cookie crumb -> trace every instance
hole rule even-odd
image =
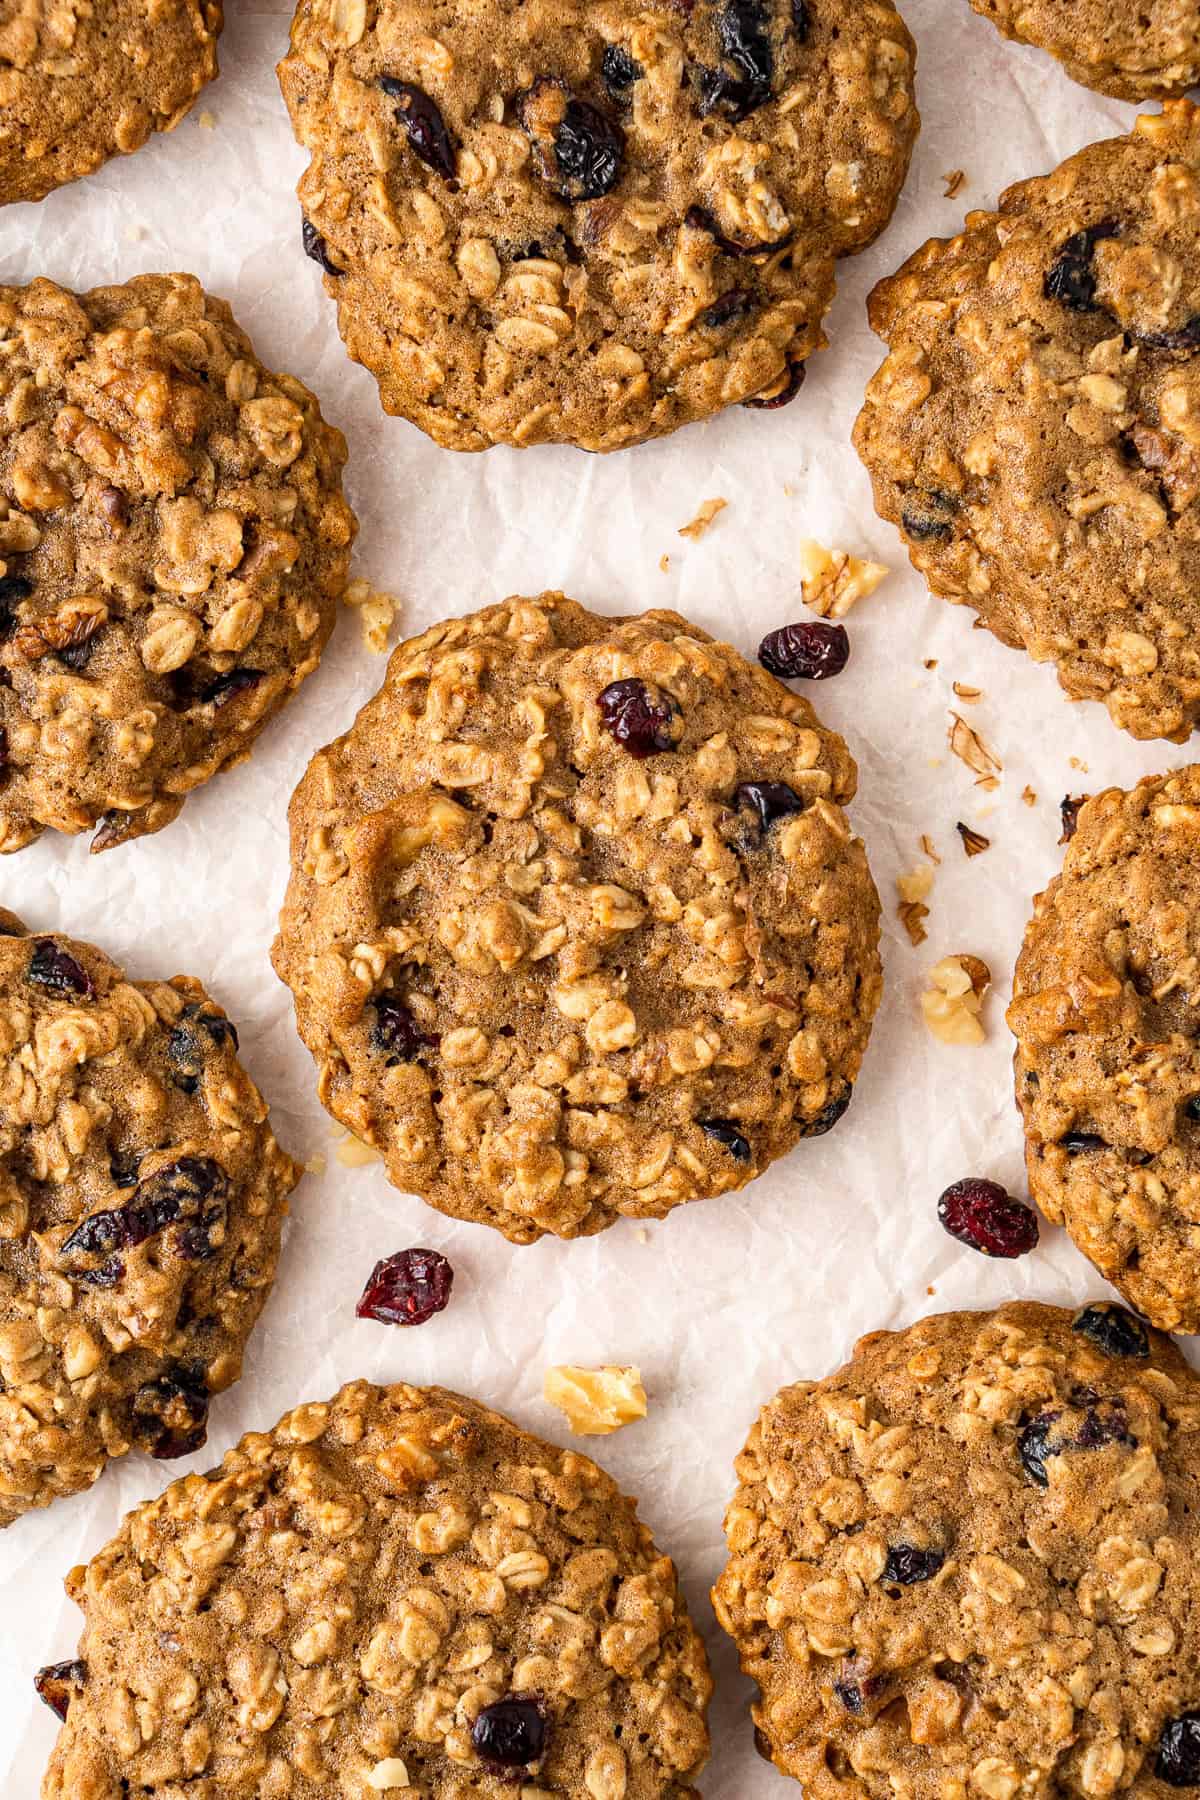
[[[209,131],[214,130],[217,122],[215,114],[211,110],[205,109],[198,114],[197,121],[201,128]]]
[[[1003,764],[982,738],[958,713],[950,711],[951,724],[948,735],[949,748],[978,776],[976,785],[993,792],[999,785],[998,777],[1003,771]]]
[[[942,178],[945,183],[944,198],[951,199],[956,198],[966,183],[965,171],[961,169],[955,169],[943,174]]]
[[[345,605],[359,612],[363,643],[373,654],[383,654],[387,651],[389,635],[400,605],[393,596],[376,588],[367,579],[355,578],[348,583],[343,597]]]
[[[824,617],[842,618],[861,599],[872,593],[890,572],[889,567],[842,551],[831,551],[814,540],[804,539],[799,546],[799,563],[803,601],[815,612]]]
[[[938,667],[938,659],[934,658],[926,658],[923,663],[925,669],[931,671]]]
[[[658,567],[661,572],[665,573],[669,571],[670,563],[670,559],[669,554],[664,553],[660,558]]]
[[[931,865],[923,865],[896,878],[896,884],[900,899],[897,911],[914,947],[924,942],[928,935],[924,927],[924,921],[929,915],[929,909],[924,903],[933,888],[934,870]]]
[[[986,1034],[981,1017],[984,998],[991,983],[991,973],[986,963],[973,955],[955,954],[943,958],[929,972],[929,985],[920,997],[921,1011],[927,1026],[934,1037],[948,1045],[979,1046],[985,1042]]]
[[[647,1397],[638,1368],[608,1365],[598,1369],[559,1364],[548,1369],[544,1377],[543,1396],[547,1402],[562,1411],[574,1435],[607,1435],[647,1415]]]
[[[694,518],[684,527],[679,528],[678,535],[698,541],[708,530],[717,516],[728,504],[724,498],[715,497],[706,500],[701,504]]]
[[[942,860],[928,834],[923,834],[919,841],[922,851],[936,866],[940,866]]]
[[[1086,774],[1090,772],[1088,765],[1082,760],[1074,755],[1069,758],[1069,766],[1078,772]]]
[[[145,227],[135,223],[129,223],[124,226],[123,235],[125,241],[132,243],[142,241],[147,235]]]
[[[986,851],[991,846],[991,840],[962,821],[958,821],[955,828],[959,835],[968,858],[976,857]]]
[[[318,1176],[323,1175],[327,1168],[327,1156],[322,1152],[316,1152],[306,1160],[303,1166],[307,1173]]]
[[[381,1153],[372,1146],[359,1139],[352,1134],[348,1134],[337,1144],[336,1155],[338,1163],[345,1167],[351,1168],[364,1167],[381,1160]]]
[[[953,692],[960,699],[969,704],[974,704],[983,698],[983,689],[955,681],[953,685]]]
[[[1028,783],[1023,790],[1021,797],[1023,801],[1027,806],[1032,807],[1036,805],[1038,797],[1036,792]]]
[[[650,1244],[650,1234],[645,1227],[640,1227],[635,1234],[637,1242],[642,1245]]]

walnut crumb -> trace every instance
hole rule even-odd
[[[922,851],[934,864],[940,866],[942,860],[928,834],[923,834],[919,840]]]
[[[398,610],[398,603],[392,595],[375,588],[368,580],[357,578],[348,582],[344,595],[344,605],[359,611],[363,642],[375,654],[383,654],[387,651],[389,635]]]
[[[934,658],[926,658],[923,663],[925,669],[931,671],[938,667],[938,659]]]
[[[215,114],[211,110],[205,109],[198,114],[197,118],[199,126],[204,129],[209,131],[214,130],[217,122]]]
[[[981,1017],[984,998],[991,983],[991,972],[985,962],[971,955],[957,954],[945,957],[929,971],[929,985],[921,996],[922,1015],[931,1033],[941,1042],[952,1045],[978,1046],[984,1043],[986,1036]]]
[[[898,916],[905,928],[914,947],[925,941],[927,934],[923,922],[929,915],[929,908],[924,903],[933,888],[934,868],[927,864],[897,877],[896,884],[899,895]]]
[[[381,1159],[379,1150],[348,1133],[337,1145],[336,1156],[338,1163],[345,1167],[351,1168],[364,1167]]]
[[[806,539],[800,543],[799,558],[803,601],[822,617],[842,618],[861,599],[873,592],[890,572],[888,566],[854,556],[846,552],[829,550],[814,540]]]
[[[607,1435],[647,1415],[647,1398],[638,1367],[608,1366],[597,1369],[566,1365],[548,1368],[544,1377],[543,1392],[545,1401],[563,1411],[574,1435]]]
[[[318,1176],[323,1175],[327,1167],[327,1156],[322,1152],[316,1152],[306,1160],[303,1166],[307,1173]]]
[[[976,784],[989,791],[995,790],[999,785],[998,777],[1003,771],[1003,764],[982,738],[958,713],[950,711],[949,747],[978,777]]]
[[[961,839],[965,853],[970,858],[976,857],[986,851],[991,846],[991,840],[962,821],[958,821],[955,827]]]
[[[1036,792],[1028,783],[1023,790],[1021,797],[1023,801],[1027,806],[1032,807],[1036,805],[1038,797]]]
[[[953,692],[960,699],[969,704],[977,703],[983,696],[983,689],[956,681],[953,684]]]
[[[669,554],[665,553],[660,557],[658,568],[661,572],[665,573],[669,572],[670,562]]]
[[[945,173],[942,178],[945,183],[944,197],[950,199],[956,198],[966,183],[965,171],[961,169],[955,169]]]
[[[721,497],[713,497],[702,502],[694,518],[684,527],[679,528],[678,535],[695,540],[700,539],[708,530],[719,513],[727,507],[727,501]]]

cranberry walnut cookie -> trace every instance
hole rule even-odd
[[[0,913],[0,1525],[95,1482],[108,1460],[137,1447],[163,1458],[185,1454],[203,1445],[210,1397],[238,1380],[244,1347],[274,1278],[287,1199],[300,1173],[275,1142],[262,1098],[238,1061],[236,1028],[194,979],[134,983],[103,952],[60,935],[29,936],[12,914]]]
[[[865,1336],[847,1366],[822,1381],[786,1387],[764,1407],[737,1462],[739,1487],[724,1520],[730,1557],[713,1593],[719,1621],[738,1643],[743,1669],[761,1689],[753,1711],[764,1752],[814,1800],[857,1794],[869,1800],[1066,1796],[1161,1795],[1200,1783],[1200,1689],[1192,1583],[1200,1536],[1193,1496],[1200,1467],[1200,1380],[1171,1343],[1116,1306],[1093,1304],[1076,1313],[1019,1302],[994,1311],[933,1316],[904,1331]]]
[[[1009,188],[997,213],[972,213],[958,238],[930,241],[870,296],[870,321],[891,349],[871,384],[854,433],[881,515],[901,525],[912,561],[936,592],[967,605],[1005,643],[1057,664],[1060,683],[1072,698],[1104,700],[1115,723],[1137,737],[1184,741],[1200,719],[1200,109],[1182,99],[1138,120],[1130,135],[1093,144],[1051,174]]]
[[[221,0],[106,0],[103,5],[54,4],[52,0],[0,0],[0,203],[39,200],[55,188],[91,172],[110,157],[139,149],[154,131],[170,130],[185,116],[201,89],[217,75],[217,40],[224,20]]]
[[[391,1180],[453,1216],[490,1223],[516,1242],[594,1234],[620,1217],[660,1217],[679,1204],[740,1187],[801,1139],[829,1130],[847,1109],[880,995],[879,905],[863,849],[842,809],[855,793],[856,768],[841,738],[821,728],[808,702],[671,611],[602,619],[559,594],[507,602],[437,626],[394,651],[383,686],[347,734],[315,756],[291,803],[292,873],[272,958],[295,998],[298,1029],[318,1062],[321,1100],[354,1133],[382,1150]]]
[[[618,0],[300,0],[279,76],[297,137],[312,159],[300,185],[306,249],[321,263],[349,353],[377,377],[385,410],[407,417],[443,446],[463,450],[554,441],[607,451],[662,434],[737,402],[779,405],[796,392],[834,292],[835,260],[865,248],[890,220],[920,122],[913,101],[915,46],[890,0],[701,0],[685,6]]]
[[[1050,1219],[1064,1225],[1079,1248],[1132,1305],[1163,1330],[1200,1332],[1200,1055],[1197,1008],[1200,1004],[1200,765],[1141,781],[1133,790],[1107,789],[1082,806],[1060,873],[1036,899],[1017,967],[1008,1021],[1016,1039],[1016,1096],[1025,1123],[1027,1171],[1032,1195]]]
[[[18,851],[48,827],[74,834],[100,824],[91,847],[100,850],[159,829],[177,815],[189,791],[246,756],[262,727],[315,668],[334,623],[356,523],[340,492],[345,445],[301,382],[265,370],[226,306],[187,275],[150,275],[76,296],[47,280],[0,289],[0,763],[0,852]]]
[[[189,1476],[131,1514],[116,1537],[66,1584],[86,1616],[63,1729],[42,1787],[42,1800],[117,1800],[120,1795],[205,1794],[228,1799],[392,1793],[429,1800],[559,1800],[699,1800],[693,1781],[709,1753],[705,1714],[711,1687],[703,1644],[688,1615],[673,1568],[612,1480],[587,1458],[536,1440],[484,1406],[444,1390],[354,1382],[325,1404],[300,1405],[270,1432],[246,1435],[210,1476]]]
[[[1200,80],[1200,13],[1195,0],[969,0],[974,10],[990,20],[1006,37],[1044,49],[1056,57],[1075,81],[1104,94],[1131,101],[1180,96]]]

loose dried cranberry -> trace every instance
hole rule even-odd
[[[701,1130],[728,1151],[735,1161],[749,1163],[752,1159],[751,1145],[732,1120],[726,1119],[698,1120]]]
[[[719,330],[744,318],[757,304],[755,296],[747,289],[735,288],[727,291],[701,314],[700,322],[706,329]]]
[[[472,1728],[472,1741],[477,1754],[487,1762],[504,1767],[523,1767],[538,1761],[544,1753],[547,1735],[547,1720],[541,1704],[533,1697],[511,1696],[485,1707],[478,1715]]]
[[[1078,1313],[1072,1323],[1072,1329],[1082,1335],[1108,1355],[1127,1358],[1146,1358],[1150,1351],[1148,1335],[1141,1321],[1124,1308],[1113,1303],[1088,1305]]]
[[[931,490],[906,503],[901,512],[901,526],[909,537],[919,542],[949,539],[953,530],[952,515],[959,510],[959,504],[954,497],[937,490]]]
[[[1032,1250],[1038,1242],[1039,1232],[1036,1214],[1028,1205],[1012,1197],[998,1183],[980,1178],[965,1178],[948,1187],[938,1201],[939,1220],[947,1232],[961,1242],[985,1255],[1002,1258],[1016,1258]]]
[[[452,1266],[444,1256],[433,1250],[412,1247],[377,1262],[356,1306],[356,1316],[384,1323],[408,1326],[423,1324],[446,1307],[450,1298],[454,1276]]]
[[[216,1251],[215,1237],[225,1221],[229,1184],[225,1171],[214,1159],[185,1156],[155,1172],[138,1186],[132,1199],[119,1207],[98,1212],[83,1220],[63,1243],[60,1254],[69,1264],[83,1258],[106,1257],[114,1252],[135,1248],[174,1224],[182,1227],[175,1247],[187,1260],[206,1260]]]
[[[804,811],[807,803],[786,783],[774,781],[752,781],[739,784],[735,789],[732,797],[733,805],[739,812],[753,816],[764,834],[777,819]]]
[[[1133,333],[1136,342],[1146,349],[1174,352],[1190,352],[1200,348],[1200,313],[1192,318],[1182,327],[1172,330],[1148,333]]]
[[[1085,312],[1095,310],[1096,276],[1092,264],[1096,242],[1116,236],[1120,228],[1117,222],[1110,219],[1076,233],[1062,244],[1055,261],[1047,272],[1043,284],[1046,297],[1074,311]]]
[[[628,101],[632,86],[645,75],[643,68],[622,45],[609,44],[604,51],[601,68],[602,78],[611,97],[622,104]]]
[[[758,410],[777,410],[787,405],[796,397],[804,383],[807,371],[806,364],[803,360],[789,363],[787,379],[783,386],[771,395],[757,395],[749,397],[740,403],[744,408]]]
[[[369,1033],[369,1040],[373,1048],[386,1054],[390,1066],[418,1061],[422,1050],[435,1047],[435,1039],[422,1030],[406,1004],[398,994],[389,991],[380,994],[373,1003],[374,1020]]]
[[[773,254],[786,247],[791,241],[792,233],[773,241],[748,241],[731,238],[723,232],[714,214],[708,209],[698,205],[691,205],[684,215],[684,223],[688,228],[701,231],[712,237],[724,254],[739,258]],[[769,401],[763,401],[764,405],[776,403]],[[803,369],[803,363],[794,366]]]
[[[1083,1132],[1069,1132],[1059,1142],[1069,1155],[1085,1154],[1103,1150],[1109,1147],[1106,1141],[1098,1134]]]
[[[1062,831],[1059,841],[1060,845],[1069,843],[1076,833],[1079,814],[1088,797],[1084,795],[1077,796],[1064,796],[1060,804],[1060,809],[1062,824]]]
[[[12,629],[16,622],[16,610],[19,604],[30,597],[34,591],[33,583],[27,579],[19,576],[8,575],[0,578],[0,638]]]
[[[421,88],[387,75],[380,77],[380,86],[389,97],[397,101],[395,118],[404,126],[410,145],[419,158],[447,180],[453,180],[456,172],[455,148],[454,141],[435,102]]]
[[[802,1124],[800,1135],[806,1139],[824,1135],[834,1128],[847,1111],[853,1096],[852,1084],[834,1099],[813,1119]]]
[[[1200,1785],[1200,1711],[1186,1712],[1167,1722],[1162,1729],[1154,1769],[1157,1778],[1174,1787],[1188,1787]]]
[[[320,265],[329,276],[338,277],[345,272],[330,260],[325,238],[306,217],[302,222],[302,241],[305,254]]]
[[[681,715],[674,700],[660,690],[653,690],[639,678],[626,678],[611,683],[596,697],[602,725],[621,747],[638,760],[674,749],[681,733]]]
[[[45,1666],[34,1675],[35,1691],[44,1703],[62,1720],[66,1720],[72,1695],[83,1690],[87,1676],[87,1664],[78,1658]]]
[[[139,1388],[134,1398],[131,1417],[131,1430],[135,1443],[158,1459],[168,1460],[190,1454],[206,1442],[209,1398],[203,1365],[194,1362],[175,1365],[161,1376]]]
[[[768,672],[780,678],[821,680],[831,678],[844,671],[850,656],[850,641],[844,625],[819,622],[797,622],[777,629],[765,636],[758,648],[758,661]]]
[[[889,1547],[881,1580],[884,1584],[913,1585],[927,1581],[937,1574],[944,1564],[945,1553],[935,1548],[920,1548],[904,1543]]]
[[[95,988],[90,976],[77,960],[50,938],[36,939],[28,970],[28,980],[56,994],[73,994],[85,999],[95,998]]]

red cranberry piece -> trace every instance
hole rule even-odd
[[[544,1753],[547,1734],[547,1721],[541,1704],[531,1696],[511,1696],[484,1708],[477,1717],[472,1728],[472,1741],[477,1754],[487,1762],[504,1767],[523,1767],[538,1761]]]
[[[1073,311],[1085,313],[1096,309],[1095,300],[1097,279],[1093,266],[1094,249],[1098,241],[1118,235],[1120,228],[1116,221],[1110,219],[1076,233],[1062,244],[1056,259],[1047,272],[1043,283],[1045,296]]]
[[[405,130],[411,147],[418,157],[447,180],[454,180],[456,166],[454,142],[437,105],[421,88],[385,74],[378,84],[388,96],[397,102],[395,117]]]
[[[1066,1133],[1059,1143],[1072,1156],[1104,1150],[1110,1147],[1099,1134],[1078,1131]]]
[[[801,1125],[801,1136],[806,1139],[826,1134],[835,1127],[848,1109],[853,1096],[852,1084],[833,1100],[828,1103],[816,1117]]]
[[[948,539],[953,533],[953,516],[960,509],[956,497],[938,490],[930,490],[916,496],[902,508],[901,525],[907,536],[918,542],[924,542]]]
[[[50,938],[35,939],[28,971],[28,980],[58,995],[72,994],[84,999],[94,999],[95,989],[90,976],[77,960]]]
[[[1132,334],[1137,342],[1145,348],[1153,350],[1190,353],[1200,348],[1200,314],[1196,314],[1180,328],[1156,332],[1141,332]]]
[[[302,222],[302,243],[305,254],[320,265],[327,274],[334,277],[339,277],[345,272],[331,261],[326,242],[323,236],[306,217]]]
[[[986,1255],[1001,1258],[1016,1258],[1032,1250],[1038,1242],[1039,1232],[1036,1214],[1028,1205],[1012,1197],[998,1183],[980,1178],[966,1178],[955,1183],[945,1190],[938,1202],[938,1218],[949,1234],[968,1246]]]
[[[939,1572],[945,1561],[944,1552],[935,1548],[919,1548],[903,1543],[889,1547],[881,1580],[885,1584],[912,1585],[928,1581]]]
[[[1154,1769],[1156,1778],[1173,1787],[1191,1787],[1200,1785],[1200,1712],[1190,1711],[1181,1714],[1167,1722],[1162,1729]]]
[[[73,1659],[45,1666],[36,1673],[34,1680],[35,1691],[42,1700],[60,1719],[65,1721],[73,1694],[82,1691],[88,1671],[83,1660]]]
[[[735,1161],[746,1163],[752,1161],[752,1151],[749,1142],[739,1130],[734,1122],[728,1119],[698,1120],[701,1130],[707,1135],[726,1149]]]
[[[789,404],[796,397],[804,383],[807,371],[806,362],[802,360],[789,363],[787,378],[784,384],[771,393],[754,395],[740,402],[743,408],[757,410],[777,410]]]
[[[609,44],[604,51],[601,68],[603,81],[610,96],[620,104],[625,104],[629,101],[632,87],[644,74],[644,70],[622,45]]]
[[[619,745],[638,760],[674,749],[680,735],[681,721],[678,707],[670,696],[655,690],[639,678],[627,678],[610,683],[596,698],[602,724]]]
[[[1060,804],[1062,827],[1062,833],[1059,840],[1060,845],[1069,843],[1074,836],[1077,828],[1079,813],[1088,796],[1080,795],[1078,796],[1064,796]]]
[[[562,80],[542,76],[519,97],[516,114],[532,145],[540,175],[568,202],[595,200],[609,193],[620,178],[625,148],[624,130],[596,106],[571,94]]]
[[[820,622],[799,622],[784,626],[768,634],[759,645],[758,660],[768,672],[779,678],[823,680],[836,676],[846,667],[850,653],[850,642],[845,626]]]
[[[34,589],[33,583],[24,577],[9,575],[0,578],[0,638],[5,635],[14,628],[16,621],[16,610],[20,603],[32,596]]]
[[[446,1307],[451,1295],[454,1273],[450,1262],[437,1251],[412,1247],[377,1262],[356,1306],[356,1316],[394,1325],[411,1326],[423,1324]]]
[[[398,994],[389,991],[380,994],[373,1003],[374,1019],[369,1035],[372,1047],[385,1053],[390,1064],[417,1062],[422,1050],[435,1047],[435,1040],[422,1030],[408,1007]]]
[[[806,802],[786,783],[770,781],[756,781],[739,784],[732,797],[735,808],[740,812],[752,814],[764,833],[779,818],[803,812]]]
[[[1147,1357],[1150,1351],[1148,1335],[1142,1322],[1123,1307],[1110,1303],[1090,1305],[1082,1309],[1072,1322],[1072,1329],[1086,1338],[1104,1353],[1113,1356],[1139,1359]]]
[[[203,1366],[196,1362],[174,1365],[161,1376],[142,1385],[134,1397],[131,1419],[132,1437],[139,1446],[157,1459],[170,1460],[189,1454],[202,1447],[207,1437],[209,1397]]]

